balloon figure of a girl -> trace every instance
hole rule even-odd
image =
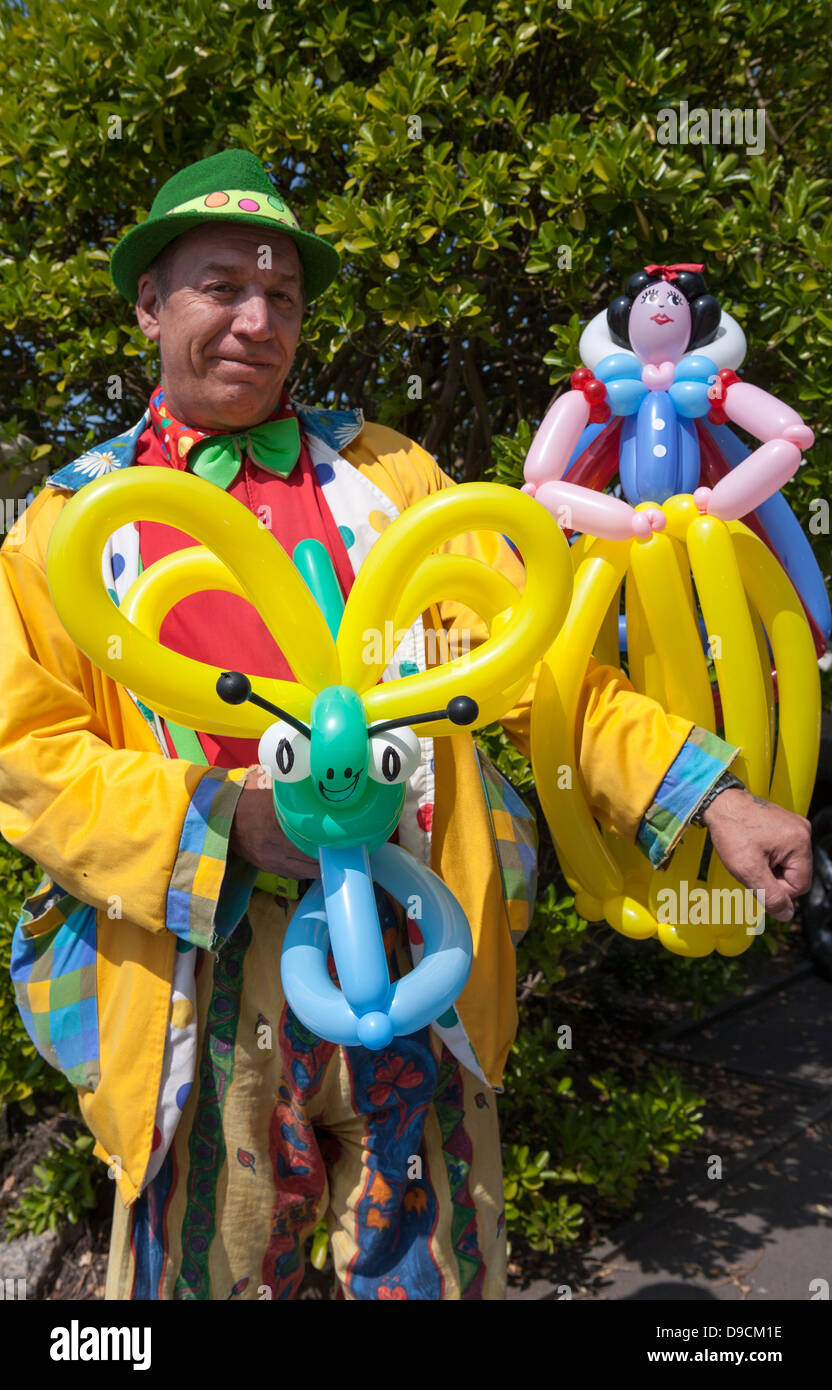
[[[794,409],[736,375],[747,349],[743,330],[708,291],[700,264],[649,265],[628,279],[625,291],[589,322],[580,339],[581,366],[547,413],[524,463],[525,487],[572,535],[576,582],[570,614],[548,658],[533,723],[532,750],[538,789],[557,785],[556,768],[573,760],[577,683],[591,655],[617,666],[625,649],[632,684],[673,712],[723,737],[742,751],[733,766],[753,792],[803,814],[812,794],[819,740],[819,680],[816,657],[824,650],[832,619],[823,580],[806,537],[779,490],[793,476],[815,435]],[[618,836],[596,828],[577,778],[570,795],[542,794],[567,880],[576,888],[578,909],[635,937],[657,936],[667,948],[687,955],[736,954],[750,946],[760,915],[747,922],[662,925],[657,890],[671,881],[666,871],[658,873]],[[695,884],[706,833],[690,828],[671,863]],[[737,886],[713,854],[707,884]],[[730,420],[761,442],[752,452],[726,425]],[[553,734],[552,701],[563,730]],[[617,476],[621,497],[608,494]]]

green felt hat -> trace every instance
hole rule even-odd
[[[333,245],[312,234],[301,230],[294,215],[269,178],[259,159],[249,151],[227,150],[193,164],[172,176],[157,193],[147,219],[122,237],[113,250],[110,262],[111,275],[117,288],[131,303],[137,302],[137,281],[167,244],[186,231],[204,223],[225,221],[256,226],[287,235],[295,242],[303,266],[305,298],[310,303],[337,275],[341,260]]]

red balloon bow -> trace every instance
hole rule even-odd
[[[647,274],[653,276],[658,276],[663,280],[672,282],[678,278],[678,272],[683,271],[701,273],[704,268],[703,264],[678,263],[670,265],[648,265],[643,268]]]

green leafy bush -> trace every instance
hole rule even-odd
[[[504,1151],[504,1182],[508,1231],[522,1236],[534,1250],[551,1253],[558,1244],[573,1242],[579,1237],[585,1203],[599,1197],[616,1208],[625,1209],[632,1203],[640,1179],[652,1170],[664,1168],[701,1134],[701,1098],[668,1066],[651,1065],[636,1087],[628,1088],[617,1074],[608,1070],[588,1077],[597,1094],[587,1099],[575,1094],[569,1074],[551,1077],[565,1066],[566,1053],[543,1053],[551,1040],[544,1033],[522,1030],[508,1063],[505,1101],[501,1107],[505,1128],[546,1136],[549,1147],[532,1156],[529,1144],[508,1143]],[[529,1086],[535,1076],[542,1095],[529,1107]],[[523,1122],[511,1118],[515,1107],[522,1107]],[[577,1198],[574,1189],[579,1186],[594,1190]]]
[[[38,1235],[48,1229],[56,1233],[65,1222],[75,1224],[84,1213],[92,1210],[98,1205],[98,1192],[103,1176],[94,1166],[92,1160],[93,1136],[81,1133],[73,1142],[66,1141],[66,1147],[53,1147],[45,1158],[32,1169],[35,1181],[26,1185],[14,1209],[7,1213],[4,1224],[6,1240],[28,1233]]]

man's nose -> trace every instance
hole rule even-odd
[[[269,301],[264,292],[259,290],[251,290],[239,303],[236,309],[232,326],[232,331],[243,333],[249,336],[270,337],[273,331],[271,322]]]

